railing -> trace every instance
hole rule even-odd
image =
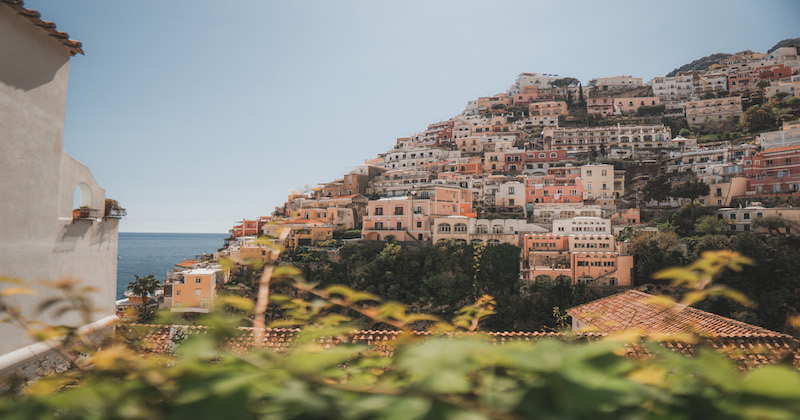
[[[105,217],[108,218],[113,218],[120,219],[126,216],[127,214],[126,209],[122,208],[112,208],[107,211]]]
[[[73,209],[73,220],[89,220],[99,218],[101,215],[101,211],[97,209],[83,208]]]

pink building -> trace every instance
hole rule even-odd
[[[744,176],[748,178],[748,191],[759,193],[791,192],[800,191],[800,145],[791,146],[769,149],[744,159]]]
[[[536,86],[529,86],[524,88],[522,93],[511,95],[512,105],[517,106],[524,106],[536,101],[539,98],[538,89]]]
[[[549,168],[549,164],[567,160],[566,150],[518,150],[510,149],[505,152],[505,161],[503,167],[504,172],[512,174],[521,172],[525,170],[533,170],[540,169],[545,170]]]
[[[530,206],[536,203],[580,203],[583,199],[583,188],[581,183],[580,168],[575,168],[567,167],[565,168],[553,168],[549,169],[547,175],[530,178],[526,179],[526,203]]]
[[[402,197],[393,197],[370,201],[368,205],[367,214],[363,219],[362,237],[367,240],[385,240],[388,236],[392,236],[399,241],[429,241],[431,237],[431,226],[434,218],[438,217],[467,214],[472,212],[472,195],[469,189],[452,186],[428,186],[413,190],[410,195]]]

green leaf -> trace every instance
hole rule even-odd
[[[753,394],[774,398],[800,398],[800,373],[788,367],[775,365],[771,365],[755,369],[747,375],[744,386],[744,391]]]

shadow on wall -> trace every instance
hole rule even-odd
[[[111,240],[116,231],[117,226],[118,222],[116,219],[107,219],[100,222],[98,229],[94,232],[91,238],[91,245],[105,244],[107,246],[111,246],[112,242]]]
[[[0,62],[7,63],[16,63],[12,66],[0,65],[0,82],[21,90],[28,91],[48,83],[53,80],[57,72],[67,63],[69,55],[66,51],[58,55],[52,54],[52,49],[32,48],[31,42],[20,42],[18,31],[14,30],[15,25],[5,25],[0,25]],[[34,32],[40,32],[39,28],[29,28]]]
[[[67,225],[63,228],[59,238],[57,240],[53,249],[52,253],[57,254],[71,253],[74,252],[78,243],[87,233],[93,222],[87,220],[85,221],[79,221]]]

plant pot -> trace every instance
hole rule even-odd
[[[73,219],[77,219],[82,217],[82,211],[79,209],[75,209],[72,211],[72,215]]]

